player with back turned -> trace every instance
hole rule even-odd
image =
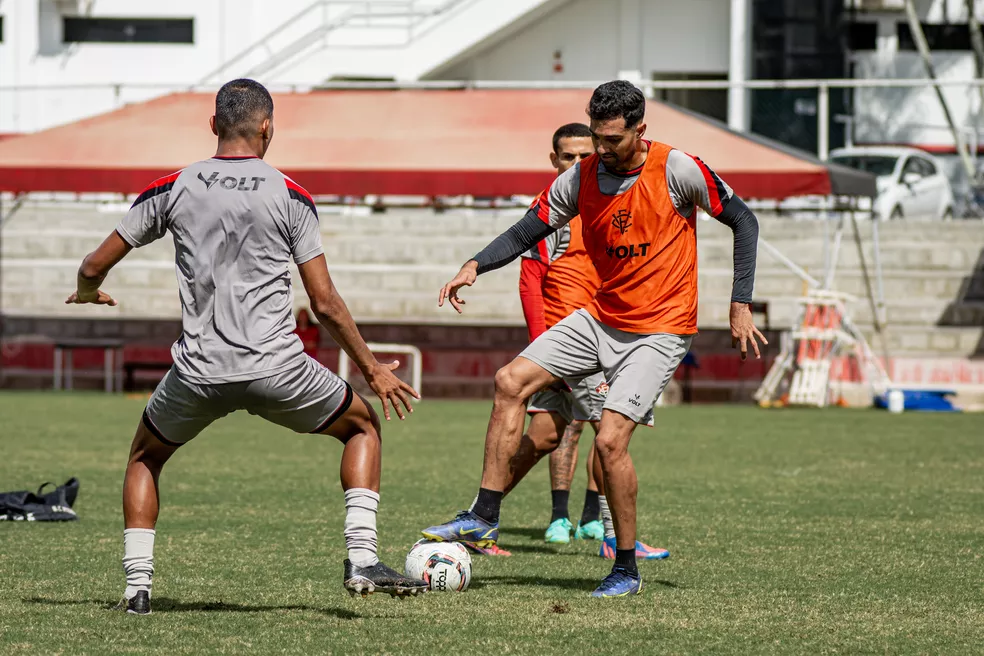
[[[428,539],[471,542],[486,546],[497,542],[500,507],[505,490],[536,455],[522,441],[526,400],[538,391],[567,379],[579,379],[602,371],[609,387],[595,444],[596,457],[600,459],[607,499],[613,516],[617,547],[614,566],[592,595],[599,597],[617,597],[642,592],[642,582],[635,555],[637,478],[627,447],[637,424],[642,423],[684,357],[697,330],[697,261],[696,214],[699,207],[734,230],[734,275],[730,319],[733,342],[745,358],[749,345],[759,357],[758,339],[766,342],[754,325],[749,305],[754,281],[758,223],[751,211],[702,161],[664,144],[645,140],[645,96],[629,82],[615,81],[598,86],[587,105],[595,153],[558,177],[527,215],[471,259],[439,293],[439,306],[446,300],[461,312],[460,288],[474,284],[478,275],[505,265],[579,215],[585,244],[602,284],[593,301],[544,332],[521,355],[496,373],[494,405],[487,432],[481,485],[474,506],[448,522],[421,531]]]
[[[387,421],[392,407],[402,420],[416,392],[392,373],[398,363],[381,364],[373,357],[328,274],[315,204],[305,190],[262,160],[274,135],[272,97],[262,85],[242,78],[225,84],[218,92],[211,126],[218,139],[216,155],[152,183],[139,195],[119,225],[80,266],[77,291],[65,302],[116,305],[116,301],[100,289],[109,271],[131,251],[172,233],[182,312],[182,335],[171,349],[174,364],[151,396],[133,439],[123,487],[125,592],[118,609],[137,614],[149,614],[154,566],[155,527],[159,510],[158,482],[164,464],[182,446],[215,421],[240,408],[297,432],[330,435],[342,442],[341,477],[346,509],[344,528],[348,557],[344,562],[343,586],[352,593],[386,592],[396,596],[414,595],[427,589],[427,583],[404,576],[382,564],[377,557],[376,513],[379,501],[381,451],[380,422],[372,407],[346,383],[306,354],[294,330],[288,262],[294,259],[315,316],[359,367],[372,390],[381,398]]]

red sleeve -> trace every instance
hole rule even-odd
[[[548,200],[549,186],[548,189],[540,193],[533,201],[529,209],[534,211],[540,220],[549,225],[550,210]]]
[[[729,194],[727,189],[720,177],[709,168],[699,157],[693,156],[688,154],[696,163],[702,174],[706,185],[709,209],[709,214],[713,217],[719,216],[723,210],[723,201],[728,200]]]
[[[524,315],[528,328],[530,342],[534,341],[539,335],[546,331],[542,290],[542,286],[548,267],[546,263],[529,258],[522,258],[519,288],[520,296]]]

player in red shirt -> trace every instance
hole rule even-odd
[[[302,342],[304,353],[312,358],[317,359],[317,354],[320,341],[320,332],[317,325],[313,324],[307,309],[303,308],[298,311],[296,318],[296,327],[294,332]]]

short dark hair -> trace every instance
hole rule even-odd
[[[553,150],[557,153],[561,139],[576,137],[593,137],[589,127],[581,123],[569,123],[558,128],[554,133],[552,139]]]
[[[217,93],[215,104],[215,123],[219,138],[250,137],[264,119],[272,117],[274,107],[271,95],[263,85],[251,79],[236,79],[224,84]]]
[[[620,117],[624,118],[626,128],[634,127],[644,118],[645,112],[646,100],[642,91],[629,82],[622,80],[618,80],[605,83],[596,88],[589,102],[588,114],[592,120],[612,120]]]

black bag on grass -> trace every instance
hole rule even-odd
[[[73,521],[79,519],[72,507],[77,497],[79,486],[78,478],[73,477],[63,485],[55,487],[54,490],[44,493],[45,487],[55,485],[49,482],[42,484],[36,493],[23,491],[0,493],[0,521]]]

